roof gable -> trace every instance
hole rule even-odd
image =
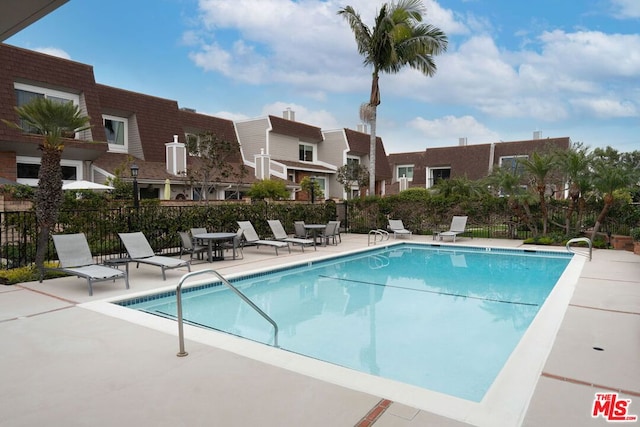
[[[322,142],[324,139],[322,132],[320,128],[291,120],[286,119],[271,115],[268,116],[273,133],[298,138],[300,141],[314,143]]]

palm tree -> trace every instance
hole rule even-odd
[[[593,241],[599,230],[615,200],[615,191],[627,188],[638,182],[639,176],[639,171],[631,165],[619,161],[619,156],[618,151],[608,146],[605,150],[599,149],[594,150],[595,156],[593,166],[593,186],[599,193],[603,199],[603,207],[596,220],[591,235]]]
[[[345,18],[354,34],[358,51],[364,58],[364,65],[373,67],[370,101],[361,107],[361,118],[370,124],[371,129],[370,142],[369,189],[370,196],[375,194],[376,134],[377,107],[380,103],[380,93],[378,83],[380,72],[397,73],[406,65],[421,72],[427,76],[433,76],[437,69],[432,57],[446,51],[448,41],[443,31],[429,24],[421,24],[422,16],[426,11],[420,0],[400,0],[396,3],[384,3],[375,20],[375,26],[371,29],[363,23],[359,15],[350,5],[339,10],[338,14]]]
[[[21,121],[17,123],[2,120],[9,125],[27,132],[40,134],[44,137],[39,148],[42,152],[41,163],[38,176],[39,180],[35,198],[36,214],[38,231],[36,257],[35,261],[42,277],[44,270],[44,263],[50,232],[56,223],[62,199],[62,180],[61,159],[64,146],[64,138],[89,128],[89,117],[82,114],[79,107],[70,102],[62,102],[45,98],[35,98],[34,100],[15,109]]]
[[[590,185],[590,177],[589,168],[592,156],[589,153],[589,148],[584,146],[580,143],[577,143],[568,150],[558,153],[558,165],[560,170],[564,172],[565,180],[568,185],[568,191],[569,205],[565,217],[565,234],[568,236],[572,234],[571,225],[571,218],[577,210],[576,232],[579,231],[582,220],[582,213],[584,209],[584,196]]]
[[[546,154],[542,155],[537,152],[533,152],[530,158],[524,159],[519,159],[518,162],[529,175],[534,186],[539,200],[543,227],[542,234],[546,236],[548,228],[548,209],[546,199],[547,181],[547,177],[552,170],[554,169],[556,161],[553,154]]]

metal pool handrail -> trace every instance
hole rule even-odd
[[[388,240],[389,238],[389,234],[386,230],[378,229],[373,229],[369,231],[368,236],[368,246],[371,245],[371,237],[373,237],[373,244],[375,245],[378,240],[378,237],[380,237],[380,241]]]
[[[221,281],[223,283],[233,291],[244,301],[249,305],[274,327],[274,346],[279,348],[278,341],[278,331],[279,329],[275,321],[256,305],[246,296],[221,275],[220,273],[212,269],[208,269],[204,270],[196,271],[183,275],[176,289],[178,326],[179,338],[179,346],[180,350],[177,354],[178,357],[183,357],[189,354],[185,351],[184,344],[183,319],[181,290],[184,282],[188,279],[194,276],[207,273],[213,274],[218,277]]]
[[[569,252],[580,255],[587,256],[589,260],[590,262],[592,259],[592,242],[589,238],[583,237],[579,237],[581,238],[573,238],[569,240],[566,244],[566,248]],[[571,246],[569,246],[573,243],[580,243],[578,242],[583,242],[588,244],[589,250],[588,255],[585,254],[585,253],[572,250]]]

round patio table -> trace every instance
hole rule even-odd
[[[216,232],[214,233],[203,233],[194,235],[193,238],[207,242],[208,252],[208,261],[212,262],[215,260],[224,260],[224,249],[222,243],[226,241],[233,241],[233,259],[236,260],[236,233],[220,232]]]

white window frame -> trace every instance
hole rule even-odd
[[[316,150],[316,146],[312,144],[304,143],[300,142],[298,145],[298,157],[297,155],[298,160],[303,162],[314,163],[317,156]],[[312,159],[311,161],[305,160],[301,160],[299,155],[301,146],[307,148],[311,148],[312,155]],[[307,151],[306,148],[305,151]]]
[[[14,82],[14,89],[19,90],[42,94],[47,98],[51,97],[65,99],[73,102],[74,105],[79,106],[80,98],[78,94],[51,89],[22,83]]]
[[[110,152],[114,152],[127,153],[128,151],[128,132],[129,134],[128,125],[128,118],[103,114],[102,116],[103,122],[103,127],[105,124],[105,120],[107,120],[123,122],[124,126],[124,144],[122,145],[117,144],[113,144],[107,141]]]
[[[438,170],[451,170],[451,166],[447,166],[445,167],[432,167],[426,168],[426,188],[431,188],[435,184],[434,182],[433,171]]]
[[[517,161],[519,159],[527,159],[530,157],[527,155],[512,155],[508,156],[501,156],[499,160],[499,165],[502,169],[504,161],[507,159],[511,160],[514,159]]]
[[[43,95],[46,98],[54,98],[67,100],[72,102],[74,105],[79,106],[80,104],[80,96],[77,94],[31,85],[22,83],[14,82],[14,89],[17,90],[35,93]],[[74,138],[78,140],[78,133],[75,133]]]
[[[77,167],[76,175],[80,181],[84,175],[83,172],[83,165],[82,161],[73,160],[61,159],[60,166]],[[18,163],[27,164],[34,164],[41,165],[41,159],[36,157],[16,156],[16,168]],[[23,178],[17,177],[16,182],[34,187],[38,186],[38,178]],[[63,180],[63,184],[73,182],[72,180]]]
[[[411,177],[406,177],[409,181],[409,182],[413,181],[414,165],[412,164],[408,164],[404,165],[397,165],[396,168],[396,172],[397,180],[400,181],[398,180],[404,176],[400,175],[400,169],[403,168],[411,168]]]

